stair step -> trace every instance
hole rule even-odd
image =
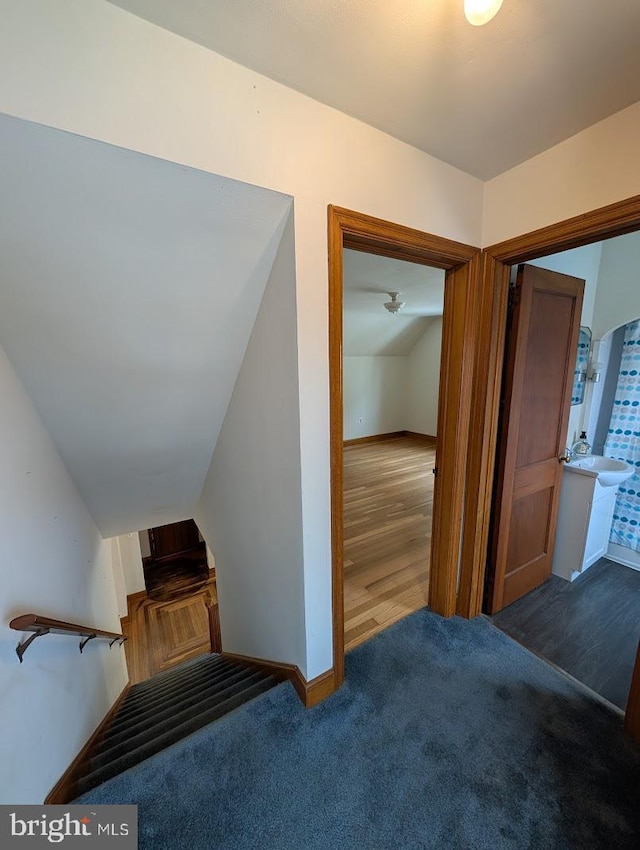
[[[131,749],[136,749],[161,734],[167,725],[166,717],[158,720],[152,717],[147,718],[147,722],[142,724],[142,728],[137,724],[138,731],[129,735],[124,731],[118,742],[111,742],[108,747],[99,749],[97,755],[90,759],[89,766],[90,770],[96,769],[124,754]],[[259,671],[230,684],[221,691],[206,699],[198,700],[184,708],[180,706],[176,707],[171,716],[170,725],[178,726],[201,713],[207,708],[211,708],[223,703],[228,699],[249,689],[257,682],[266,677]]]
[[[254,681],[256,675],[265,675],[245,668],[206,687],[196,689],[169,703],[163,704],[154,710],[131,718],[115,727],[110,727],[100,745],[100,753],[130,739],[139,732],[155,727],[200,703],[219,701],[230,688]]]
[[[79,796],[166,748],[251,700],[278,684],[273,676],[262,678],[247,689],[235,694],[214,707],[206,707],[200,714],[173,726],[164,733],[127,752],[105,765],[91,771],[78,782],[75,796]]]
[[[250,668],[240,668],[234,665],[230,665],[224,669],[218,669],[214,671],[215,675],[205,676],[196,680],[190,680],[182,687],[177,687],[168,692],[151,693],[143,700],[130,704],[126,699],[115,717],[106,733],[107,738],[115,730],[131,722],[136,722],[141,717],[150,715],[159,710],[163,710],[165,706],[178,704],[183,698],[199,693],[210,686],[223,683],[229,677],[245,671]]]
[[[203,670],[211,669],[229,662],[221,656],[212,654],[206,654],[159,673],[144,681],[132,686],[129,693],[131,695],[141,696],[151,691],[155,691],[160,688],[171,687],[177,682],[185,678],[201,674]]]
[[[171,688],[164,688],[131,698],[125,698],[116,718],[117,722],[127,716],[131,716],[146,710],[153,705],[173,700],[185,692],[205,686],[213,681],[221,679],[233,672],[234,668],[227,666],[204,671],[198,676],[192,676],[182,681],[174,683]]]

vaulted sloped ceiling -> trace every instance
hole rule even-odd
[[[359,119],[481,179],[490,179],[640,99],[640,2],[636,0],[505,0],[499,14],[485,27],[473,27],[464,19],[463,0],[240,0],[110,0],[114,4]]]
[[[286,196],[5,116],[0,119],[0,341],[36,407],[104,537],[189,517],[196,505],[291,204]]]
[[[424,333],[433,317],[442,315],[444,304],[444,271],[430,267],[352,250],[344,250],[344,293],[343,352],[345,356],[407,356]],[[392,315],[383,306],[389,299],[388,291],[400,291],[400,300],[406,304],[398,314]]]

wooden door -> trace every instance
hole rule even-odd
[[[199,540],[198,529],[193,519],[183,521],[149,529],[150,546],[152,558],[158,559],[194,549],[199,547]]]
[[[557,515],[581,313],[584,285],[584,280],[523,264],[518,269],[509,312],[504,382],[492,527],[487,601],[490,613],[495,613],[543,583],[551,574]]]

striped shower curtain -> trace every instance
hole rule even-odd
[[[608,434],[603,453],[607,456],[622,460],[634,466],[636,470],[635,474],[620,485],[618,490],[610,539],[614,543],[640,551],[640,319],[626,325],[620,369]]]

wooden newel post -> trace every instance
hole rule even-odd
[[[624,728],[626,732],[634,741],[640,745],[640,641],[639,643],[626,712]]]

